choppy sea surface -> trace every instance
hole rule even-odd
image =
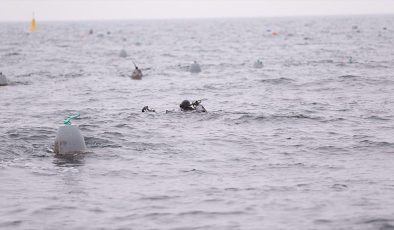
[[[0,229],[290,229],[394,229],[394,16],[358,16],[354,17],[333,17],[135,21],[80,22],[38,22],[38,33],[28,33],[29,23],[0,23],[0,71],[6,75],[10,85],[0,87]],[[52,151],[55,136],[64,119],[77,112],[81,113],[81,118],[72,122],[80,127],[89,152],[69,158],[57,157]],[[208,113],[165,113],[165,110],[176,110],[183,99],[202,99]],[[133,68],[133,58],[145,74],[141,81],[129,79]],[[197,75],[187,71],[194,59],[201,64],[202,72]],[[157,113],[140,113],[144,105],[155,108]],[[258,58],[265,65],[260,70],[252,67]],[[129,54],[125,59],[118,55],[122,48]]]

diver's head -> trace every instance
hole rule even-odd
[[[190,101],[186,100],[182,101],[182,103],[180,104],[180,108],[184,110],[186,110],[192,108],[191,105]]]

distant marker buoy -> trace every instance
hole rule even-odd
[[[4,86],[8,85],[7,78],[6,80],[5,74],[4,76],[2,72],[0,72],[0,86]]]
[[[272,32],[272,36],[277,36],[278,34],[278,32]]]
[[[137,80],[141,80],[143,75],[141,70],[136,67],[131,76],[131,79]]]
[[[130,77],[131,79],[136,80],[141,80],[143,75],[141,70],[138,67],[134,61],[133,59],[132,61],[135,68],[131,76]]]
[[[122,49],[119,54],[119,56],[123,58],[127,57],[127,52],[123,49]]]
[[[353,60],[351,56],[350,56],[348,60],[348,63],[351,64],[353,63]]]
[[[84,152],[86,149],[84,138],[81,133],[78,127],[71,124],[71,120],[76,118],[80,116],[79,112],[77,115],[68,117],[64,122],[65,126],[61,126],[58,130],[56,138],[55,137],[54,152],[57,154],[71,154],[80,152]]]
[[[254,62],[253,67],[256,68],[263,68],[263,64],[261,60],[256,60],[258,61]]]
[[[36,21],[34,16],[34,12],[33,11],[33,15],[30,28],[30,32],[32,33],[37,32],[37,28]]]
[[[90,29],[89,32],[90,36],[91,35],[94,33],[93,29]]]
[[[201,72],[201,68],[199,64],[198,64],[195,60],[191,65],[189,69],[190,72],[193,73],[197,73]]]
[[[135,68],[131,76],[129,77],[132,79],[137,80],[141,80],[143,75],[142,76],[142,72],[138,67],[134,61],[133,59],[132,61]]]

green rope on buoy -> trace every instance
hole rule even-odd
[[[71,125],[71,120],[72,120],[80,116],[80,113],[77,113],[77,114],[73,116],[69,116],[68,118],[64,120],[64,124],[67,125]]]

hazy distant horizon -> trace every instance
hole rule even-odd
[[[259,1],[253,0],[214,0],[210,1],[204,0],[200,1],[194,0],[119,0],[112,1],[106,0],[73,0],[69,1],[63,0],[4,0],[0,2],[0,21],[29,21],[32,17],[32,12],[35,12],[35,18],[40,21],[91,21],[114,20],[177,19],[218,18],[245,18],[307,16],[328,16],[365,15],[394,14],[394,1],[384,0],[363,0],[359,1],[351,0],[346,0],[342,1],[336,0],[331,1],[325,0],[263,0]]]
[[[61,19],[45,20],[38,19],[39,22],[98,22],[108,22],[119,21],[119,22],[126,21],[124,22],[131,21],[151,21],[166,20],[170,21],[185,20],[215,20],[226,19],[230,20],[237,19],[249,19],[280,18],[313,18],[336,17],[362,17],[367,16],[371,17],[388,16],[393,16],[394,18],[394,13],[378,14],[374,14],[352,14],[344,15],[346,14],[328,15],[291,15],[269,16],[260,16],[248,17],[244,16],[234,17],[206,17],[184,18],[137,18],[115,19]],[[24,20],[8,20],[0,21],[0,23],[18,23],[31,22],[31,18]],[[35,18],[37,22],[37,17],[35,17]]]

